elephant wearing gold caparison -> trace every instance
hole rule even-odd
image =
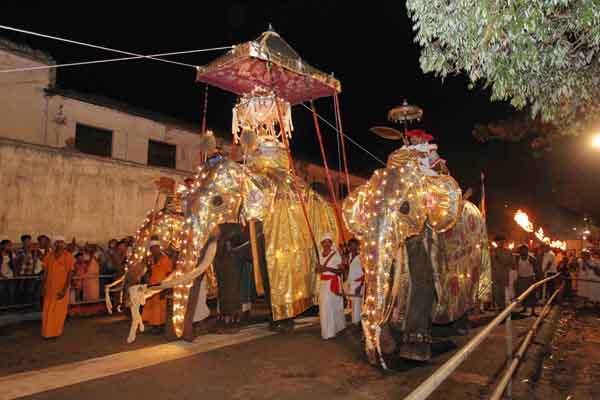
[[[469,202],[463,201],[461,191],[454,179],[449,176],[427,176],[421,172],[416,154],[403,148],[392,153],[385,169],[377,170],[368,182],[355,190],[343,203],[344,219],[348,227],[361,241],[361,260],[365,270],[365,297],[363,305],[363,329],[366,340],[366,351],[371,363],[387,368],[386,359],[393,355],[416,360],[428,360],[431,356],[431,332],[433,324],[447,324],[465,317],[481,298],[489,295],[490,264],[485,222],[478,208]]]
[[[289,320],[315,304],[317,281],[316,269],[317,255],[300,200],[302,195],[312,231],[317,241],[326,232],[337,234],[334,211],[330,205],[304,183],[290,174],[285,149],[276,141],[264,140],[245,156],[245,164],[240,164],[217,153],[207,160],[181,195],[185,221],[181,233],[181,246],[175,272],[160,287],[152,288],[139,285],[129,289],[130,297],[135,299],[131,314],[138,316],[136,310],[144,303],[144,299],[160,290],[173,289],[172,321],[176,336],[188,338],[188,324],[196,300],[190,295],[193,287],[212,263],[216,278],[208,292],[220,291],[219,300],[225,302],[228,309],[236,304],[235,300],[223,297],[237,294],[227,286],[233,279],[218,280],[228,278],[226,269],[251,256],[248,230],[241,225],[257,220],[258,268],[253,271],[258,293],[264,290],[265,298],[269,301],[273,322]],[[128,341],[134,340],[137,329],[143,330],[143,324],[135,318]],[[220,232],[217,240],[211,240],[216,232]],[[221,306],[221,312],[229,312]]]
[[[210,158],[195,176],[195,181],[184,195],[183,204],[187,227],[187,250],[185,244],[178,263],[178,270],[184,273],[193,269],[197,261],[199,249],[203,248],[211,232],[216,226],[223,225],[231,232],[231,224],[238,224],[242,221],[258,221],[262,232],[260,236],[259,257],[266,261],[265,276],[258,271],[253,271],[258,291],[267,290],[265,297],[270,300],[272,319],[278,321],[293,318],[315,304],[317,277],[315,268],[317,261],[315,248],[300,200],[302,195],[314,237],[318,240],[325,232],[337,233],[334,211],[331,206],[299,179],[294,178],[289,172],[287,153],[277,141],[259,141],[257,147],[246,154],[245,163],[241,164],[219,155]],[[246,244],[246,256],[250,253],[248,239],[240,240],[239,236],[231,239],[233,248],[240,249]],[[217,278],[224,276],[216,261],[214,265]],[[186,297],[185,289],[180,295]],[[224,282],[216,282],[219,287]]]

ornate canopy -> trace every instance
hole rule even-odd
[[[240,95],[249,93],[257,87],[273,90],[276,95],[293,105],[322,97],[330,96],[335,92],[341,92],[341,84],[337,79],[307,64],[286,41],[275,32],[270,30],[265,32],[255,40],[235,46],[232,50],[207,65],[198,67],[197,80]],[[272,70],[269,74],[269,64]]]

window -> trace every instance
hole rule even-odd
[[[85,153],[103,157],[112,157],[112,148],[113,132],[109,130],[94,127],[78,123],[76,124],[75,147],[78,151]]]
[[[176,145],[171,144],[157,141],[150,140],[148,148],[148,165],[160,167],[171,168],[176,168]]]

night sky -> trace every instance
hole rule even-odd
[[[470,134],[475,123],[510,117],[514,111],[507,103],[489,102],[489,93],[481,89],[469,90],[466,77],[458,76],[444,80],[421,72],[419,65],[419,47],[413,43],[412,25],[402,0],[362,2],[278,0],[274,1],[169,2],[151,3],[129,10],[123,8],[124,3],[96,2],[77,2],[64,8],[49,2],[36,6],[0,5],[0,24],[8,25],[144,54],[231,45],[254,39],[267,29],[269,23],[308,63],[326,72],[333,72],[342,83],[341,106],[345,132],[383,160],[400,144],[380,139],[367,131],[373,125],[395,126],[386,120],[387,110],[405,100],[422,107],[425,112],[423,121],[417,125],[432,133],[453,174],[464,188],[473,187],[476,200],[479,196],[479,174],[484,170],[488,177],[488,201],[492,209],[490,224],[498,224],[505,216],[500,204],[521,205],[534,209],[552,196],[547,162],[533,159],[526,144],[478,144]],[[203,84],[194,83],[195,70],[144,60],[62,69],[58,73],[59,85],[85,93],[99,94],[188,121],[198,122],[202,119]],[[111,58],[116,54],[0,31],[0,35],[48,51],[59,63]],[[296,157],[320,162],[311,116],[301,107],[296,107],[293,114],[295,129],[292,149]],[[228,135],[235,96],[212,87],[209,96],[208,126],[218,132]],[[349,144],[350,170],[361,175],[369,175],[378,164]],[[172,58],[186,63],[202,65],[219,56],[222,51]],[[331,164],[337,165],[336,142],[331,130],[325,131]],[[331,99],[320,99],[316,104],[318,111],[333,123]]]

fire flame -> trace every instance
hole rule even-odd
[[[518,225],[522,227],[525,231],[529,232],[533,232],[534,230],[533,225],[529,220],[529,219],[528,215],[524,212],[520,210],[518,210],[515,215],[514,219]]]
[[[541,227],[536,231],[534,232],[534,227],[526,213],[520,210],[515,213],[514,219],[518,225],[522,227],[525,231],[529,232],[533,232],[536,238],[542,242],[549,245],[550,247],[562,250],[566,250],[567,246],[566,241],[554,240],[545,235],[543,228]],[[514,247],[514,243],[510,244]],[[509,248],[511,248],[509,244]]]
[[[536,233],[535,231],[535,236],[541,241],[544,243],[549,244],[550,244],[551,241],[550,238],[544,235],[544,232],[542,227],[540,227]]]

